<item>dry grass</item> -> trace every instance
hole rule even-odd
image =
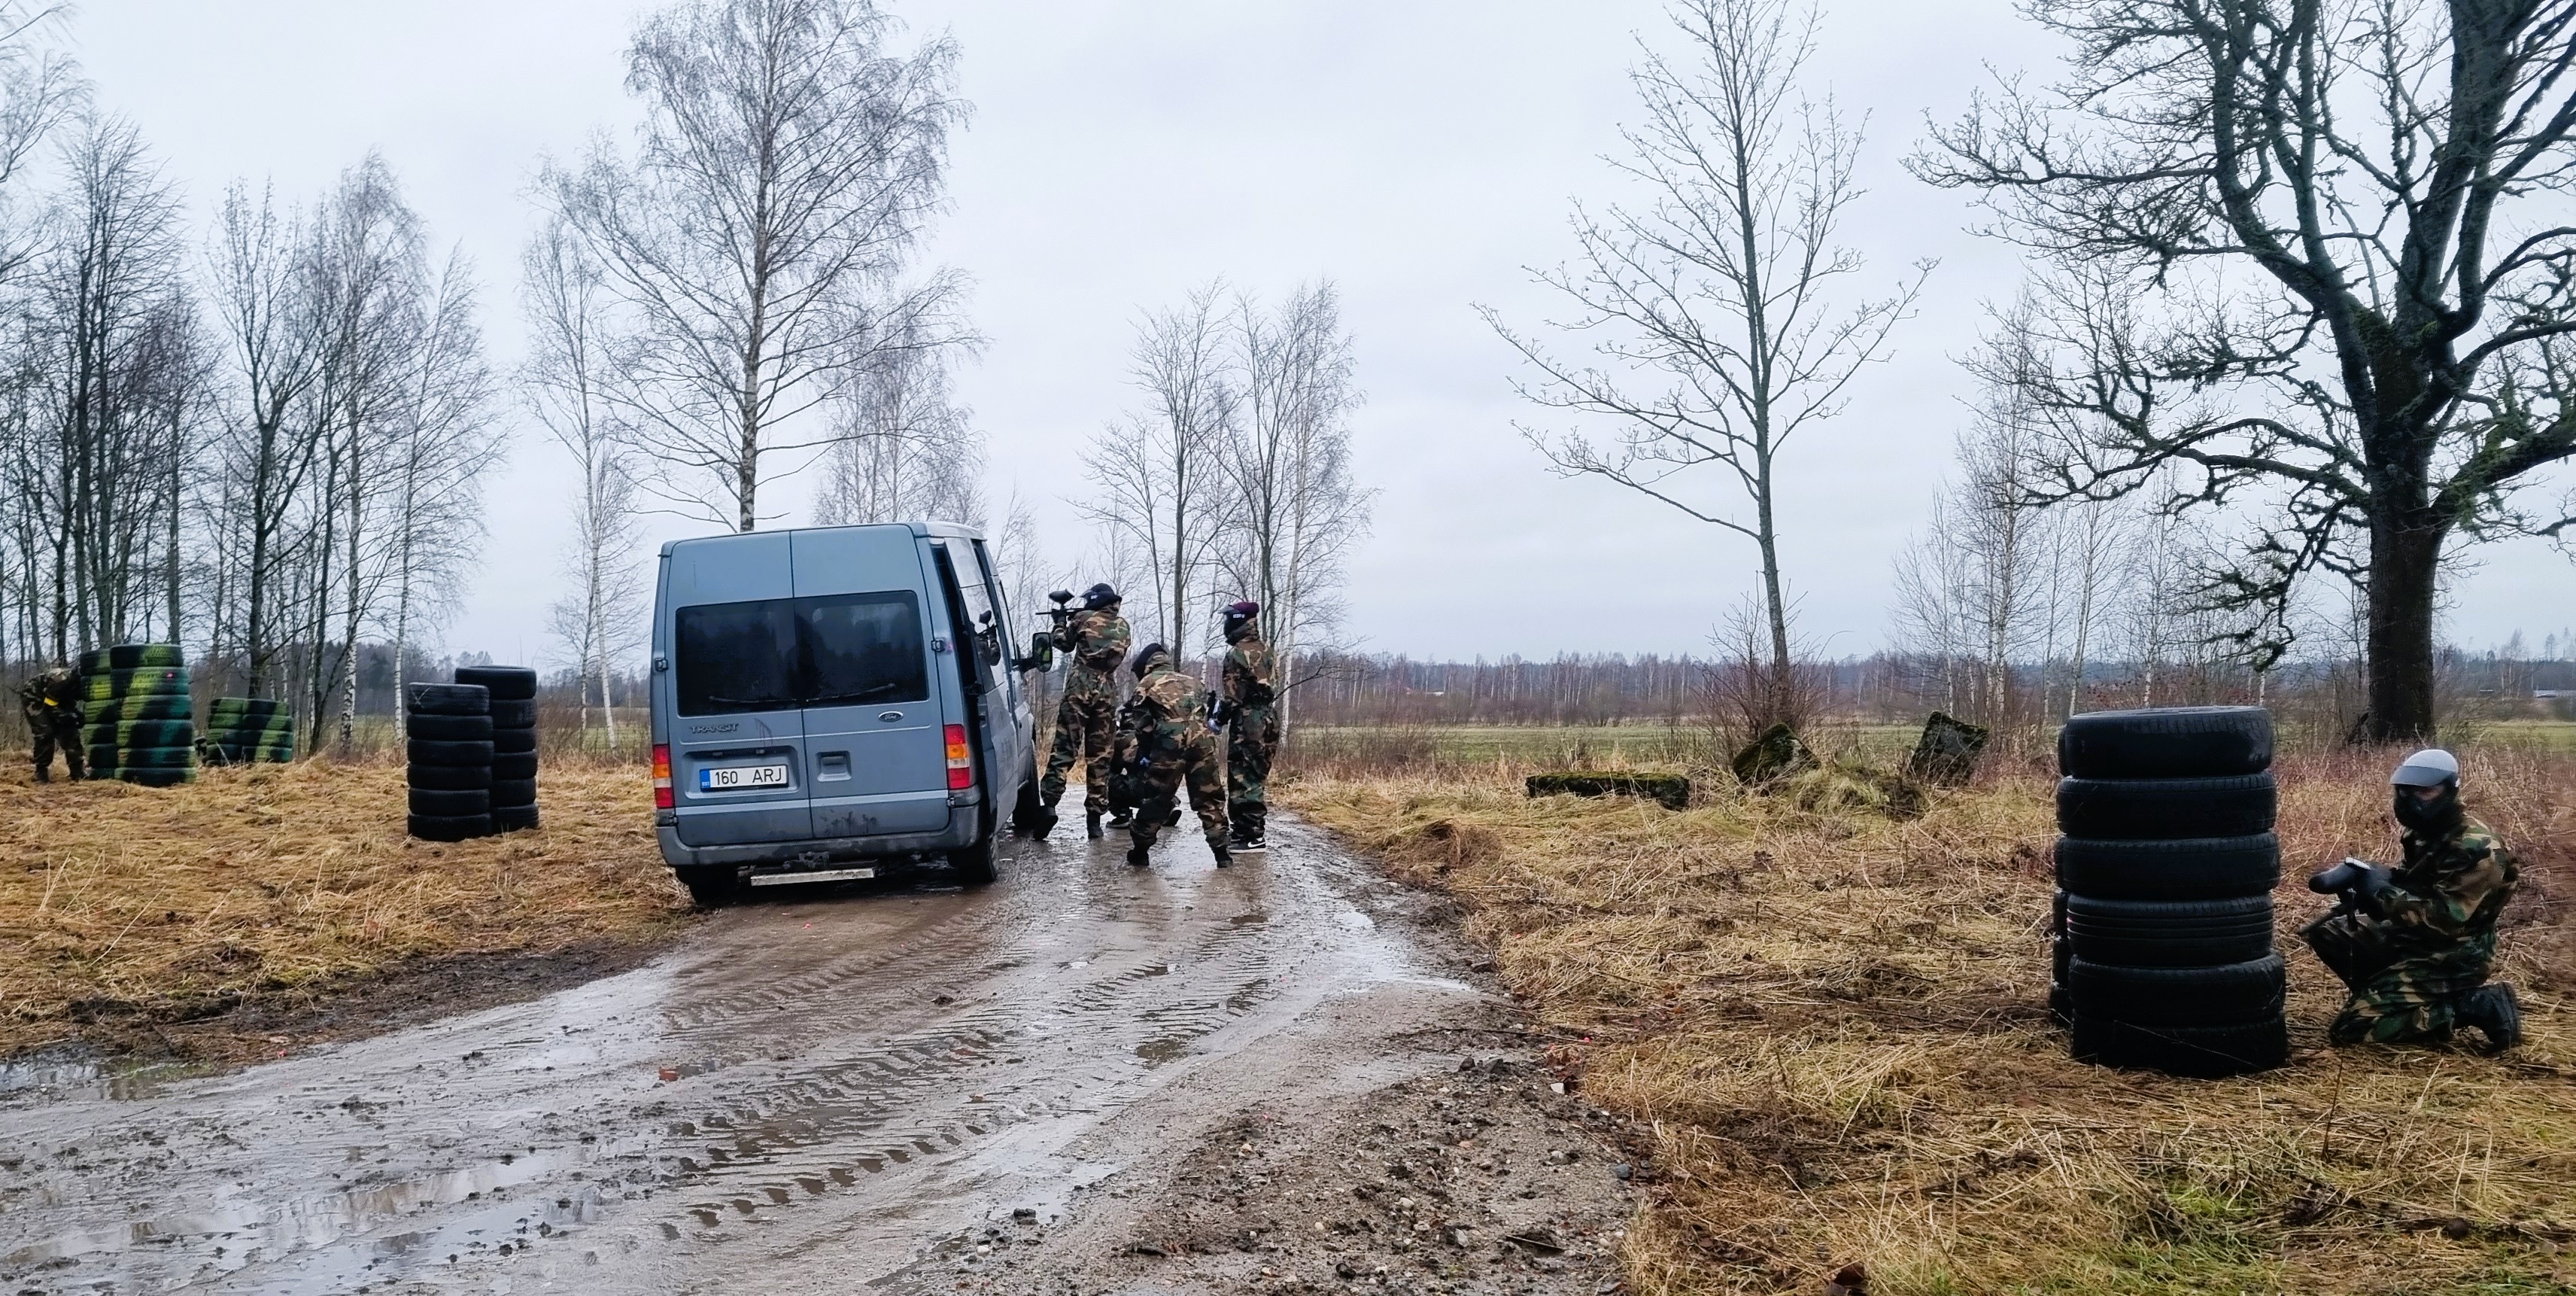
[[[1640,801],[1526,800],[1503,771],[1432,778],[1306,776],[1283,787],[1283,800],[1387,859],[1400,874],[1460,896],[1510,987],[1562,1034],[1564,1059],[1593,1100],[1652,1122],[1651,1202],[1628,1239],[1629,1275],[1643,1293],[1815,1292],[1840,1264],[1863,1261],[1873,1293],[2060,1292],[2535,1292],[2571,1290],[2576,1238],[2576,927],[2566,905],[2576,890],[2576,761],[2492,748],[2470,759],[2470,802],[2522,855],[2526,884],[2509,917],[2501,973],[2522,985],[2531,1042],[2500,1061],[2457,1049],[2325,1049],[2322,1032],[2341,990],[2304,949],[2290,953],[2295,1060],[2282,1071],[2218,1083],[2077,1066],[2045,1016],[2052,810],[2044,775],[2020,769],[1976,789],[1936,793],[1928,814],[1909,822],[1722,794],[1677,814]],[[2324,903],[2297,886],[2306,869],[2351,851],[2387,857],[2382,754],[2287,761],[2282,829],[2292,879],[2281,895],[2284,940]]]
[[[316,763],[206,771],[200,783],[161,791],[111,783],[33,785],[23,759],[0,770],[0,800],[11,808],[0,841],[0,1057],[78,1034],[84,1023],[189,1020],[244,1002],[314,993],[408,960],[458,954],[538,953],[653,934],[674,925],[687,907],[652,845],[649,778],[639,765],[549,765],[541,782],[544,828],[449,846],[406,839],[403,772],[398,762]]]

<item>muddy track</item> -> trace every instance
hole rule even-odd
[[[993,1218],[1088,1225],[1122,1237],[1113,1195],[1249,1107],[1303,1098],[1321,1112],[1433,1064],[1408,1042],[1493,1016],[1493,1000],[1452,977],[1466,956],[1390,919],[1408,900],[1314,834],[1283,824],[1271,855],[1216,872],[1195,842],[1167,844],[1149,873],[1118,863],[1116,844],[1060,839],[1011,851],[999,885],[980,891],[858,887],[770,896],[713,917],[671,952],[636,970],[550,995],[209,1079],[152,1087],[78,1077],[0,1100],[0,1289],[12,1292],[805,1291],[951,1286],[962,1239]],[[1012,1279],[1032,1290],[1096,1289],[1040,1266]]]

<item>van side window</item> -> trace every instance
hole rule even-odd
[[[799,601],[809,684],[806,699],[809,705],[852,705],[865,703],[921,701],[929,696],[920,614],[915,598],[909,591],[871,594],[827,596]]]
[[[780,710],[797,706],[795,615],[791,599],[681,607],[675,617],[675,670],[678,713],[687,716]]]
[[[919,603],[910,591],[896,591],[692,606],[679,609],[675,617],[676,711],[685,716],[771,711],[806,706],[921,701],[930,696]]]
[[[978,571],[966,570],[957,572],[958,590],[970,627],[979,657],[987,667],[998,665],[1001,656],[999,616]]]

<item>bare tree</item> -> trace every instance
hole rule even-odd
[[[86,104],[89,91],[74,62],[67,56],[40,43],[69,11],[67,5],[0,0],[0,284],[14,280],[35,248],[12,218],[10,207],[13,183],[51,133]]]
[[[2190,468],[2182,503],[2215,508],[2265,502],[2273,520],[2202,588],[2201,604],[2255,613],[2226,619],[2259,669],[2289,648],[2285,608],[2304,575],[2322,569],[2364,584],[2369,599],[2369,737],[2418,739],[2434,732],[2434,613],[2445,546],[2520,531],[2567,532],[2576,516],[2528,515],[2513,497],[2532,474],[2576,454],[2567,336],[2576,326],[2576,227],[2564,219],[2576,125],[2576,12],[2559,3],[2394,4],[2375,0],[2080,0],[2027,11],[2076,46],[2067,80],[2043,93],[2010,82],[1932,138],[1914,166],[1931,183],[1980,191],[2001,218],[2000,232],[2036,252],[2050,283],[2047,361],[2028,376],[2033,401],[2058,415],[2059,492],[2096,499],[2138,490],[2169,464]]]
[[[800,417],[829,395],[832,376],[897,338],[934,339],[963,334],[951,317],[959,284],[945,272],[908,285],[898,280],[943,195],[946,138],[965,110],[953,93],[956,45],[942,36],[903,56],[886,47],[895,21],[870,0],[684,0],[641,21],[628,48],[628,86],[647,112],[631,162],[603,138],[578,169],[547,168],[540,190],[597,263],[620,308],[621,360],[610,394],[656,471],[650,484],[678,507],[749,532],[760,522],[759,487],[782,471],[771,457],[828,445],[831,428],[797,432]]]
[[[523,398],[549,436],[571,458],[580,480],[573,507],[574,535],[568,563],[573,588],[550,612],[550,629],[572,650],[587,728],[593,680],[611,747],[617,740],[612,696],[613,658],[632,644],[631,621],[637,599],[633,563],[637,534],[633,481],[606,393],[614,355],[609,302],[600,266],[559,218],[548,223],[523,252],[522,307],[532,332],[531,352],[518,373]]]
[[[865,524],[917,519],[940,519],[980,526],[985,518],[980,480],[985,464],[983,437],[972,427],[971,412],[955,402],[948,367],[955,349],[925,335],[914,320],[840,377],[831,406],[834,436],[824,458],[829,472],[818,499],[818,519],[828,524]]]
[[[273,684],[294,534],[290,522],[301,507],[320,457],[318,441],[290,423],[290,416],[304,403],[318,376],[319,346],[300,271],[302,230],[291,215],[279,213],[266,191],[255,197],[238,183],[226,193],[209,257],[215,307],[224,327],[228,352],[221,456],[224,475],[224,504],[219,519],[239,572],[235,596],[241,604],[239,642],[249,696],[262,698]]]
[[[1214,461],[1221,480],[1215,551],[1222,578],[1231,589],[1261,602],[1282,685],[1280,705],[1283,728],[1298,677],[1296,663],[1300,648],[1323,637],[1338,620],[1341,562],[1367,530],[1370,492],[1357,486],[1351,472],[1349,415],[1359,402],[1351,340],[1340,323],[1338,289],[1328,280],[1298,289],[1273,313],[1248,296],[1236,298],[1229,336],[1242,389],[1237,416],[1227,424]]]
[[[1131,379],[1147,396],[1146,408],[1112,425],[1086,458],[1086,469],[1100,492],[1082,508],[1095,522],[1138,552],[1152,576],[1150,607],[1159,640],[1178,653],[1186,650],[1190,619],[1189,590],[1211,560],[1220,443],[1236,416],[1241,394],[1232,374],[1219,307],[1223,285],[1214,282],[1191,293],[1181,306],[1148,315],[1138,326]]]
[[[1908,315],[1930,263],[1891,295],[1836,310],[1833,289],[1862,268],[1860,254],[1837,243],[1840,219],[1862,192],[1852,177],[1863,134],[1830,103],[1806,99],[1800,82],[1813,47],[1818,14],[1792,0],[1678,0],[1667,13],[1688,46],[1687,63],[1649,49],[1630,76],[1645,109],[1645,125],[1624,132],[1630,155],[1612,164],[1650,195],[1644,208],[1574,209],[1579,262],[1536,274],[1575,307],[1558,332],[1592,339],[1590,361],[1567,360],[1485,308],[1488,321],[1540,376],[1515,388],[1536,404],[1576,416],[1576,431],[1523,427],[1523,435],[1564,475],[1601,477],[1749,540],[1755,546],[1773,669],[1790,669],[1790,616],[1783,586],[1775,492],[1785,445],[1842,410],[1848,385],[1865,366],[1886,356],[1891,330]],[[1580,427],[1606,423],[1598,439]]]
[[[422,283],[396,405],[391,410],[391,461],[392,669],[397,733],[401,733],[406,709],[401,704],[412,627],[450,605],[483,539],[482,476],[501,462],[503,446],[492,412],[492,378],[476,321],[479,311],[471,264],[460,251],[452,251],[434,283]]]

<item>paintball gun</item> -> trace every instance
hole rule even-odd
[[[1056,651],[1056,638],[1064,632],[1074,611],[1070,605],[1075,595],[1068,591],[1053,591],[1048,596],[1055,606],[1038,614],[1050,619],[1050,629],[1033,635],[1029,654],[1014,661],[1014,668],[1023,671],[1046,671],[1052,668]]]
[[[1229,726],[1234,718],[1238,709],[1232,700],[1220,697],[1211,702],[1208,709],[1208,722],[1213,729],[1223,729]]]
[[[2389,871],[2367,861],[2349,856],[2337,864],[2312,875],[2306,884],[2311,891],[2323,895],[2337,896],[2344,908],[2351,908],[2355,894],[2368,897],[2389,886]]]

